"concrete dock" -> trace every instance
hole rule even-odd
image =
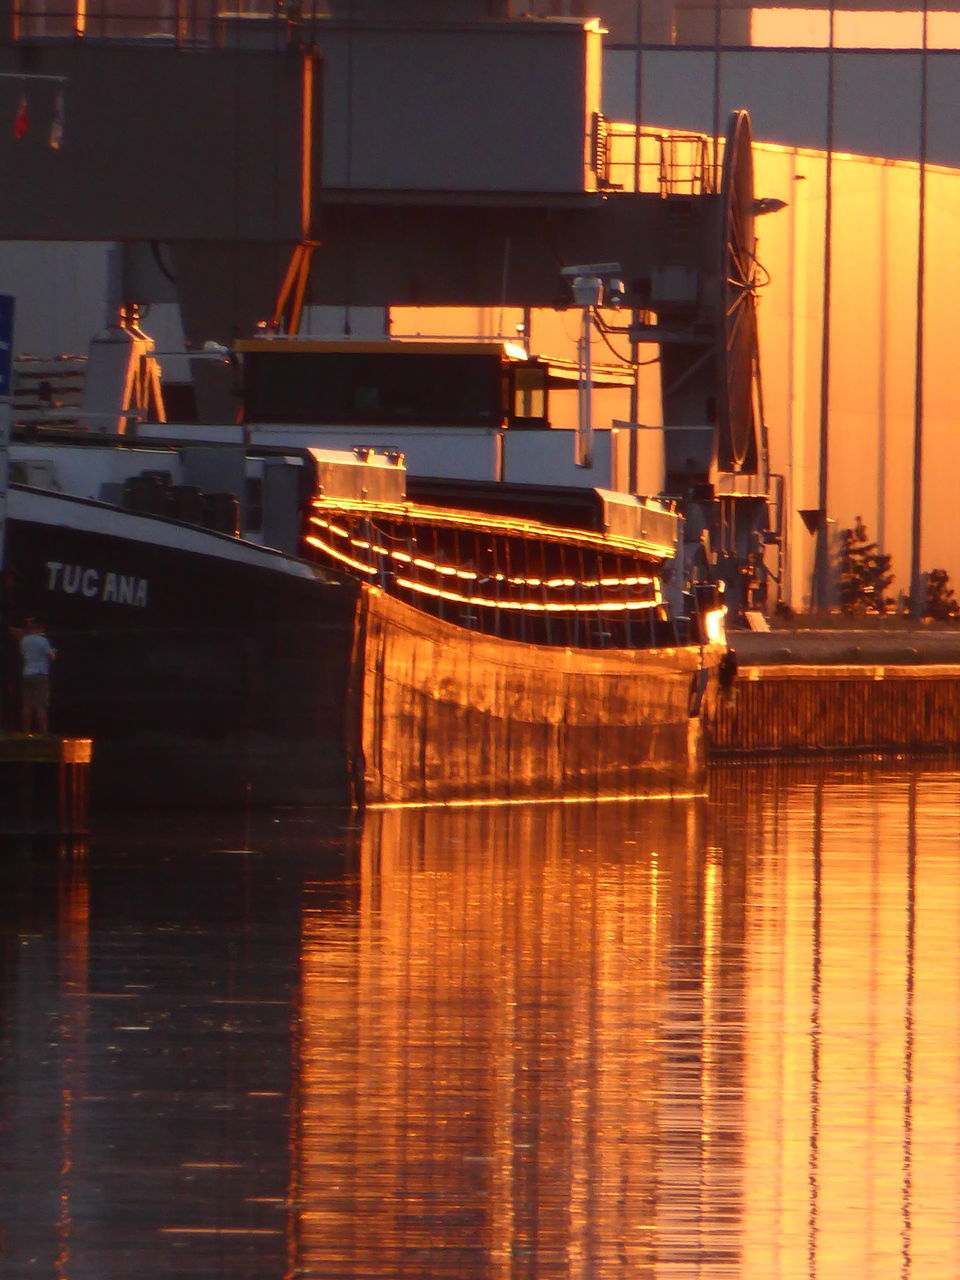
[[[803,756],[828,753],[917,755],[960,751],[960,630],[891,629],[887,630],[790,630],[730,633],[729,640],[737,655],[739,670],[732,694],[722,698],[708,728],[709,753],[713,759],[743,756]]]

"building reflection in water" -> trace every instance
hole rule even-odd
[[[266,827],[236,848],[182,829],[137,846],[99,841],[0,866],[3,983],[0,989],[0,1274],[77,1280],[193,1276],[259,1280],[275,1277],[667,1278],[953,1280],[960,1274],[960,893],[958,881],[960,774],[950,769],[734,767],[716,769],[704,802],[391,811],[368,815],[359,842],[306,820],[282,841]]]
[[[363,835],[359,916],[332,920],[306,902],[303,920],[303,1024],[300,1122],[294,1155],[301,1203],[295,1264],[307,1275],[562,1276],[955,1277],[960,1265],[960,1094],[957,1068],[960,1027],[956,808],[960,783],[953,773],[738,769],[716,771],[709,805],[397,812],[371,815]]]
[[[787,775],[787,790],[755,796],[748,773],[732,770],[715,778],[727,839],[751,849],[744,926],[747,968],[743,990],[746,1055],[743,1067],[743,1274],[747,1276],[876,1277],[910,1276],[946,1280],[960,1273],[960,889],[958,878],[960,777],[948,768],[919,771]]]

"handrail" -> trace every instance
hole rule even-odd
[[[705,134],[638,128],[633,124],[605,122],[604,156],[605,160],[604,185],[615,190],[655,193],[661,196],[716,194],[715,172],[712,160],[712,140]]]

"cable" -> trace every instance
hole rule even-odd
[[[601,318],[596,310],[594,314],[595,328],[604,343],[614,356],[623,364],[632,368],[640,368],[662,362],[660,354],[645,361],[636,361],[628,356],[624,356],[616,350],[612,344],[608,341],[607,334],[611,332],[628,333],[626,329],[609,327]]]
[[[177,278],[167,267],[163,261],[159,242],[155,240],[150,240],[150,246],[151,252],[155,262],[162,275],[172,284],[177,284]]]

